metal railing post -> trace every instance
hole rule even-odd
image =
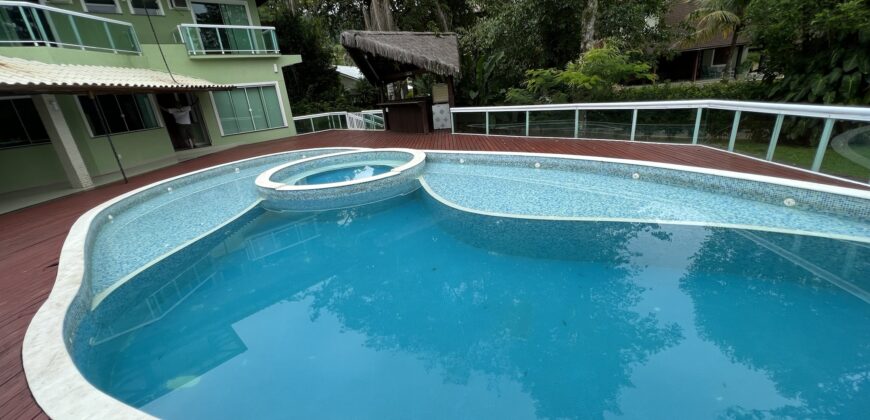
[[[456,133],[455,128],[455,123],[454,114],[451,110],[450,114],[451,124],[451,134],[455,134]]]
[[[819,171],[831,136],[833,131],[833,126],[836,119],[830,118],[826,118],[823,130],[817,150],[814,159],[811,170],[817,172]]]
[[[215,28],[215,31],[217,36],[216,37],[218,41],[220,50],[221,50],[221,54],[225,54],[225,52],[220,34],[220,30],[219,28]],[[205,47],[203,44],[203,48],[205,49]]]
[[[313,118],[309,118],[309,121],[311,126],[312,132],[316,132],[314,123]]]
[[[34,33],[29,20],[27,17],[24,7],[18,6],[19,13],[21,14],[23,20],[32,41],[34,41],[34,46],[39,46],[39,41]]]
[[[103,22],[103,26],[107,37],[109,42],[110,48],[113,52],[113,53],[117,54],[118,52],[115,46],[114,40],[113,39],[107,22]]]
[[[80,47],[81,50],[85,50],[85,46],[84,46],[78,29],[74,19],[73,15],[67,15],[69,21],[70,27],[71,27],[77,43]]]
[[[488,135],[490,134],[489,119],[489,113],[487,110],[485,113],[485,134]]]
[[[580,111],[579,108],[575,109],[574,124],[574,138],[579,138],[579,119],[580,121],[579,115]]]
[[[696,115],[694,127],[692,140],[692,144],[698,144],[702,114],[702,110],[704,109],[699,107],[696,112]]]
[[[633,109],[630,136],[630,141],[635,141],[637,122],[638,113],[638,109]]]
[[[772,132],[770,142],[768,148],[765,159],[770,162],[773,158],[775,149],[777,145],[783,122],[784,118],[784,114],[778,114],[777,117],[774,128]]]
[[[527,138],[530,134],[530,112],[526,110],[525,115],[525,135]]]
[[[270,32],[273,43],[273,52],[277,54],[278,53],[280,52],[276,35],[276,31],[274,29],[269,31]]]
[[[739,127],[739,123],[741,118],[742,111],[738,110],[735,113],[731,131],[729,139],[728,148],[727,150],[730,152],[733,152],[735,145]]]

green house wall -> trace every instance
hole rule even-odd
[[[152,16],[153,32],[145,16],[130,14],[127,1],[120,2],[122,14],[92,14],[133,23],[141,45],[142,55],[120,54],[64,48],[21,46],[0,47],[0,55],[57,64],[72,64],[143,68],[166,72],[168,67],[172,73],[203,79],[220,84],[276,84],[283,106],[287,127],[223,136],[209,92],[196,93],[212,146],[223,146],[252,143],[288,137],[296,135],[292,119],[291,105],[288,101],[281,68],[302,61],[299,55],[231,55],[191,57],[177,35],[177,24],[194,22],[190,10],[174,10],[169,8],[165,0],[161,0],[166,16]],[[67,182],[52,145],[41,145],[20,148],[0,150],[0,193]],[[178,161],[170,137],[162,121],[165,115],[161,115],[161,128],[112,135],[112,138],[123,165],[134,172],[164,166]],[[56,95],[58,103],[90,174],[95,177],[118,173],[118,167],[105,136],[92,137],[74,95]],[[49,2],[49,6],[82,12],[81,1],[73,0],[73,4],[57,4]],[[247,2],[252,25],[260,25],[255,4],[252,0]],[[154,43],[154,31],[161,43],[159,47]]]

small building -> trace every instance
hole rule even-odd
[[[691,40],[680,42],[673,46],[674,56],[659,61],[656,71],[660,81],[691,81],[714,80],[722,79],[728,60],[732,62],[732,70],[736,71],[740,63],[746,59],[750,39],[745,33],[739,34],[737,41],[737,50],[735,55],[729,57],[732,37],[730,33],[718,35],[708,40]],[[675,2],[664,19],[665,23],[670,26],[680,25],[696,7],[694,3]]]
[[[355,92],[357,87],[357,83],[362,80],[365,80],[365,77],[358,67],[353,66],[337,65],[336,70],[339,76],[340,81],[345,91],[350,92]]]
[[[162,167],[209,152],[241,144],[271,140],[296,135],[281,68],[301,61],[300,55],[280,55],[274,27],[261,26],[257,6],[264,0],[159,0],[144,2],[113,0],[46,0],[46,4],[0,0],[0,119],[5,130],[0,131],[0,212]]]

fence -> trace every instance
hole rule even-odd
[[[559,104],[548,105],[452,108],[452,133],[548,137],[559,137],[694,144],[717,148],[773,162],[864,182],[870,182],[870,108],[713,100]]]
[[[384,120],[382,110],[368,110],[359,112],[332,112],[293,117],[297,133],[300,134],[316,132],[334,129],[361,130],[384,130]]]

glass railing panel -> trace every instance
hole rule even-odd
[[[270,27],[217,25],[198,25],[184,24],[180,25],[183,41],[191,55],[212,54],[274,54],[279,52],[276,43],[276,38],[274,34],[274,28]]]
[[[120,53],[140,53],[133,26],[124,22],[96,17],[52,7],[22,2],[0,1],[0,45],[29,46],[48,46]]]
[[[454,129],[456,133],[485,134],[486,132],[486,114],[483,112],[462,112],[462,113],[453,113],[454,125]]]
[[[305,119],[294,120],[295,127],[298,134],[302,134],[309,133],[313,132],[313,128],[311,120],[307,118]]]
[[[769,114],[750,112],[742,112],[738,130],[735,141],[734,152],[764,159],[766,155],[777,116],[773,114]]]
[[[581,110],[579,113],[578,132],[580,138],[597,139],[605,139],[628,140],[630,139],[633,110],[591,110],[585,111]]]
[[[494,112],[490,113],[489,123],[490,129],[490,134],[524,136],[526,127],[526,111],[520,111],[518,112]]]
[[[675,143],[691,143],[692,141],[697,112],[697,109],[642,109],[638,111],[635,140],[640,141]]]
[[[834,125],[834,129],[820,166],[820,172],[827,174],[846,178],[870,184],[870,123],[866,122],[845,121],[837,120]]]
[[[785,116],[775,148],[773,152],[772,161],[805,169],[811,169],[824,125],[825,120],[817,118]]]
[[[700,144],[727,150],[734,119],[735,111],[714,109],[704,109],[698,139],[698,144]]]
[[[105,22],[75,16],[73,19],[75,27],[77,28],[82,44],[87,46],[90,49],[106,51],[111,51],[113,47],[109,37],[107,36]]]
[[[331,121],[330,123],[331,116],[322,116],[318,117],[314,117],[313,120],[314,130],[317,131],[327,130],[331,128]]]
[[[529,136],[538,137],[574,137],[575,131],[575,110],[558,110],[556,111],[529,111]]]

